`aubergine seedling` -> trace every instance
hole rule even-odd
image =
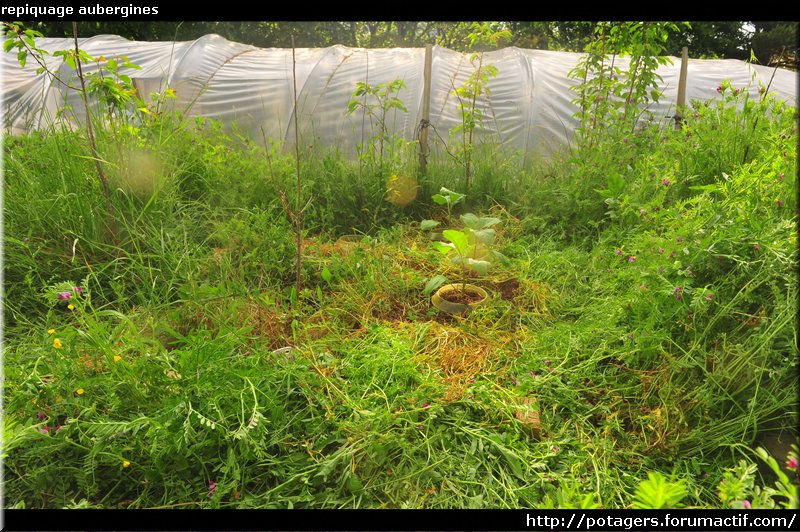
[[[501,222],[499,218],[487,217],[480,217],[468,212],[460,217],[465,226],[463,231],[448,229],[442,233],[447,242],[434,242],[434,247],[443,253],[452,255],[452,262],[461,266],[465,274],[471,270],[482,276],[487,274],[492,262],[496,259],[503,261],[508,260],[503,254],[493,249],[496,236],[496,232],[493,227]]]
[[[444,187],[442,187],[438,193],[432,196],[432,200],[438,205],[442,205],[446,206],[448,215],[448,220],[451,219],[453,207],[465,199],[466,195],[452,191]],[[421,222],[420,227],[423,231],[430,230],[438,226],[441,222],[434,220],[426,219]]]

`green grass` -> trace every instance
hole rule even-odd
[[[465,319],[437,315],[421,290],[434,274],[461,280],[463,273],[432,246],[417,224],[426,216],[444,220],[447,213],[428,200],[443,185],[457,190],[464,170],[442,158],[433,160],[414,202],[402,207],[387,201],[391,175],[415,175],[413,145],[389,154],[383,167],[368,159],[352,163],[336,152],[303,154],[304,198],[311,198],[305,221],[303,292],[293,295],[294,237],[278,193],[292,189],[294,162],[278,148],[245,141],[210,121],[153,125],[128,134],[98,132],[99,147],[112,183],[113,215],[108,216],[85,139],[71,131],[53,131],[4,140],[5,233],[4,458],[8,507],[473,508],[682,505],[697,507],[788,504],[789,490],[755,492],[751,484],[774,485],[774,477],[746,470],[763,433],[797,426],[797,281],[795,112],[765,102],[736,109],[734,100],[698,108],[682,131],[655,128],[577,148],[539,168],[523,168],[490,144],[476,151],[473,188],[455,214],[480,211],[501,218],[498,249],[511,259],[475,281],[493,290],[494,298]],[[535,397],[542,422],[536,435],[515,416],[524,397]],[[649,494],[671,485],[677,499],[664,502]],[[337,241],[339,234],[369,234],[361,243]],[[76,286],[84,288],[65,302],[56,296]],[[733,485],[735,467],[753,482]]]

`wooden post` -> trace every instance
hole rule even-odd
[[[296,66],[295,43],[293,34],[291,38],[292,50],[292,56],[293,66],[292,71],[294,111],[295,145],[296,167],[296,202],[294,216],[294,223],[296,235],[296,257],[295,300],[293,300],[293,310],[297,310],[299,306],[298,302],[300,297],[301,287],[302,253],[302,218],[304,207],[301,207],[301,171],[298,120],[298,100],[296,80]]]
[[[428,44],[425,51],[425,57],[423,87],[422,116],[419,126],[420,156],[419,154],[420,174],[425,175],[427,168],[427,159],[429,154],[428,137],[428,133],[430,106],[431,78],[432,64],[432,45]]]
[[[675,125],[676,129],[680,129],[682,124],[684,109],[685,111],[686,95],[686,88],[688,64],[688,47],[682,47],[681,64],[677,99],[675,117]]]

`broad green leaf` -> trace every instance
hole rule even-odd
[[[440,252],[445,254],[449,253],[455,249],[455,245],[436,241],[432,243],[436,249]]]
[[[501,222],[501,219],[490,217],[478,217],[472,213],[466,213],[460,217],[465,226],[475,231],[485,229]]]
[[[464,255],[468,255],[467,251],[469,247],[468,237],[465,233],[455,230],[449,229],[443,231],[443,237],[452,242],[459,254]]]
[[[502,262],[504,263],[508,263],[510,259],[506,256],[500,252],[495,250],[492,250],[492,254]]]
[[[324,267],[321,273],[321,275],[322,279],[328,283],[332,282],[332,275],[330,271],[327,267]]]
[[[424,295],[429,295],[431,294],[445,283],[447,282],[447,278],[442,275],[436,275],[427,282],[423,290]]]
[[[421,230],[426,231],[434,228],[441,224],[440,223],[439,221],[426,219],[421,222],[420,226]]]
[[[467,258],[467,265],[481,276],[485,276],[487,274],[491,264],[489,261],[483,260],[478,260],[470,258]]]
[[[488,246],[493,245],[496,235],[495,229],[488,228],[488,229],[477,230],[473,230],[471,233],[476,241],[480,242]]]
[[[439,192],[439,193],[433,196],[434,201],[438,204],[441,205],[447,204],[451,206],[455,205],[465,198],[465,195],[448,189],[446,187],[442,187]]]

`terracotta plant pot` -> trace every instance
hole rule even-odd
[[[477,286],[469,284],[456,283],[441,286],[432,297],[432,303],[434,307],[441,311],[455,315],[467,315],[475,308],[485,302],[489,296],[485,290]],[[454,296],[457,297],[463,292],[471,300],[467,302],[458,302],[449,300]]]

